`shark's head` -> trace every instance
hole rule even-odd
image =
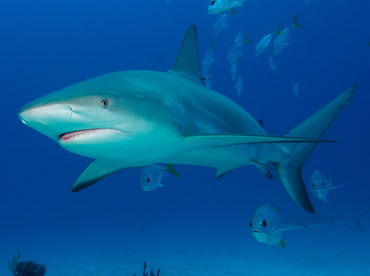
[[[156,150],[156,141],[165,137],[168,133],[174,131],[172,122],[168,122],[168,118],[173,118],[166,112],[172,112],[171,107],[165,100],[147,92],[148,87],[142,88],[136,81],[136,70],[109,74],[90,79],[65,88],[42,97],[28,104],[21,109],[19,116],[23,123],[56,141],[64,148],[77,154],[94,158],[115,159],[115,155],[122,159],[122,154],[129,156],[134,148],[136,155],[140,153],[140,149],[148,156],[152,150]]]
[[[278,244],[282,238],[282,234],[280,228],[280,217],[276,209],[270,204],[264,204],[256,210],[252,220],[250,223],[252,235],[256,238],[259,242],[269,244]]]

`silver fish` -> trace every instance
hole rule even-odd
[[[252,234],[259,242],[271,245],[278,244],[282,247],[286,247],[282,235],[282,231],[305,228],[313,229],[327,226],[345,224],[349,222],[354,223],[359,230],[363,230],[360,221],[369,210],[369,207],[364,210],[355,216],[350,218],[344,216],[340,217],[325,215],[306,213],[284,219],[281,219],[279,212],[277,208],[268,203],[261,206],[256,210],[250,223],[251,231]]]
[[[166,171],[170,172],[175,175],[175,176],[180,177],[178,173],[173,168],[172,164],[168,164],[166,167],[155,164],[149,166],[143,167],[142,172],[141,170],[140,182],[142,186],[142,188],[146,191],[151,191],[158,187],[162,187],[164,186],[160,183],[162,179],[168,176],[168,174],[164,175]]]
[[[265,53],[266,48],[270,46],[272,44],[270,44],[273,34],[274,33],[266,35],[257,43],[255,51],[255,56],[257,57],[263,53],[264,51]]]
[[[289,41],[288,43],[290,31],[293,27],[296,28],[302,28],[302,26],[298,24],[299,14],[299,12],[295,17],[291,25],[291,26],[288,27],[282,30],[280,34],[277,37],[274,42],[273,50],[273,54],[276,55],[280,53],[284,48],[287,45],[291,43]]]
[[[270,50],[269,57],[269,63],[270,67],[272,70],[276,70],[276,66],[277,62],[274,61],[272,55],[271,51]]]
[[[235,85],[236,90],[238,95],[240,95],[242,91],[242,76],[241,78],[242,73],[240,72]]]
[[[336,194],[334,189],[344,186],[344,185],[337,186],[333,186],[332,179],[332,174],[329,181],[323,176],[319,170],[315,170],[311,178],[311,189],[316,198],[326,201],[327,195],[329,190],[333,190],[335,196],[336,198]]]
[[[252,235],[256,238],[256,240],[262,243],[268,244],[270,245],[279,244],[284,248],[284,242],[281,231],[285,230],[284,229],[277,208],[274,207],[269,203],[261,206],[256,210],[250,223],[251,231]]]
[[[143,168],[141,172],[140,181],[142,188],[146,191],[151,191],[158,187],[163,187],[162,183],[161,185],[161,180],[167,176],[169,175],[164,175],[164,174],[167,169],[167,167],[160,166],[156,164],[153,165],[144,167]]]
[[[236,80],[237,72],[237,62],[234,62],[231,67],[231,77],[234,82]]]
[[[300,87],[300,81],[298,80],[295,84],[293,88],[292,89],[293,93],[294,91],[295,96],[298,96],[300,91],[302,91],[302,89]]]
[[[217,14],[233,9],[233,8],[242,6],[242,3],[246,1],[247,0],[212,0],[209,2],[208,9],[208,14],[213,15],[213,14]]]
[[[223,29],[229,26],[228,25],[227,23],[226,23],[228,15],[229,14],[225,13],[219,16],[214,25],[214,34],[217,35]]]

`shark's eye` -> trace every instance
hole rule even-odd
[[[108,105],[108,99],[106,98],[101,98],[100,104],[102,108],[106,108]]]
[[[322,182],[323,187],[326,183],[324,182]]]
[[[267,227],[267,223],[266,220],[262,220],[261,223],[262,227],[265,228]]]
[[[214,0],[209,3],[212,5],[217,5],[217,1]]]
[[[150,183],[151,182],[150,178],[148,178],[146,179],[147,183]]]
[[[252,222],[250,220],[249,225],[251,228],[252,226]]]

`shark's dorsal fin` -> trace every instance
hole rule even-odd
[[[176,59],[173,66],[169,72],[177,74],[197,82],[201,83],[199,64],[198,42],[197,33],[196,25],[192,25],[188,30],[184,38],[180,49]]]

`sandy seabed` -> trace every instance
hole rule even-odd
[[[23,245],[20,260],[34,260],[47,266],[46,276],[109,276],[118,275],[122,276],[142,275],[144,260],[149,268],[161,269],[160,275],[178,276],[207,275],[213,276],[230,275],[274,275],[358,275],[370,275],[370,229],[360,231],[352,225],[346,225],[316,229],[304,229],[288,231],[284,233],[286,248],[262,244],[256,241],[247,230],[243,229],[214,230],[210,229],[186,229],[159,232],[154,230],[100,233],[50,238],[41,241],[31,240]],[[12,257],[16,252],[8,241],[0,256],[3,260],[3,264],[0,268],[0,275],[13,275],[7,269],[6,261]]]

